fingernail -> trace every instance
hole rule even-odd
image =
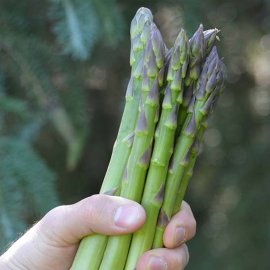
[[[124,228],[129,227],[135,224],[139,218],[140,214],[139,210],[137,206],[129,205],[124,205],[126,206],[122,206],[117,209],[114,218],[114,222],[116,226],[122,227]]]
[[[167,270],[168,268],[167,264],[162,258],[155,256],[151,256],[148,262],[147,266],[147,270]]]
[[[174,240],[176,245],[179,245],[185,242],[186,238],[186,230],[182,227],[176,227],[174,236]]]

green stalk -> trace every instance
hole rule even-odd
[[[110,161],[100,192],[111,195],[118,195],[120,192],[120,186],[124,171],[131,149],[133,143],[134,131],[137,119],[140,96],[141,95],[142,77],[141,72],[142,68],[143,58],[145,51],[146,43],[149,38],[150,28],[153,18],[151,11],[145,8],[141,8],[137,12],[131,24],[131,45],[130,64],[132,68],[131,75],[126,94],[126,102],[120,126]],[[71,269],[74,270],[98,270],[109,237],[101,235],[92,235],[90,236],[86,236],[81,242]]]
[[[156,122],[158,121],[157,115],[159,104],[159,91],[160,84],[159,77],[159,73],[164,64],[165,52],[165,47],[161,35],[154,23],[151,26],[151,35],[146,46],[146,51],[144,59],[144,70],[143,74],[147,76],[142,79],[148,87],[144,87],[144,93],[142,97],[142,104],[137,123],[133,144],[122,183],[120,196],[139,202],[141,201],[142,193],[143,191],[146,173],[149,165],[152,149],[153,140]],[[124,269],[132,235],[114,236],[110,237],[99,269],[102,270],[115,269],[120,270]]]
[[[145,8],[141,8],[137,12],[131,24],[131,48],[130,63],[132,68],[131,72],[131,76],[126,95],[126,102],[121,122],[109,165],[104,179],[102,185],[100,192],[113,195],[116,193],[119,194],[121,182],[126,164],[131,150],[132,142],[131,138],[134,136],[134,131],[137,119],[142,85],[142,65],[145,51],[146,43],[149,37],[151,24],[153,19],[151,11]]]
[[[180,135],[177,140],[174,152],[171,161],[166,182],[165,193],[162,207],[160,212],[153,245],[154,248],[163,247],[163,233],[173,213],[174,208],[178,191],[179,191],[181,182],[188,164],[190,153],[197,134],[208,112],[221,88],[222,74],[220,62],[215,46],[206,60],[198,82],[195,97],[190,105],[189,111],[191,111],[187,116],[185,123]]]
[[[204,131],[206,128],[206,123],[203,123],[199,131],[199,133],[192,147],[189,159],[188,164],[185,170],[184,175],[180,183],[180,186],[176,199],[173,215],[177,213],[180,209],[182,201],[183,201],[184,197],[189,181],[191,178],[193,174],[194,167],[199,153],[200,146],[202,142],[202,138],[204,133]]]
[[[156,137],[152,156],[141,203],[146,212],[147,218],[144,226],[133,235],[125,270],[134,270],[139,257],[147,250],[151,248],[154,236],[154,228],[157,222],[158,215],[163,199],[164,188],[168,165],[172,152],[174,143],[175,133],[177,125],[177,113],[179,105],[182,99],[182,85],[183,77],[185,77],[186,68],[188,63],[189,49],[188,39],[184,30],[182,30],[178,36],[172,51],[167,81],[168,82],[162,107],[161,117],[159,121],[159,133]]]

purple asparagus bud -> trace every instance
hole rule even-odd
[[[175,91],[180,91],[182,86],[181,67],[180,70],[177,72],[176,72],[174,77],[171,83],[171,89]]]
[[[206,116],[207,115],[210,113],[213,107],[214,102],[218,93],[217,91],[213,91],[208,98],[203,107],[200,111],[202,114]]]
[[[215,41],[219,39],[217,35],[220,31],[221,30],[219,30],[215,28],[216,29],[210,29],[203,32],[204,37],[205,41],[206,50],[206,54],[208,54],[211,50],[215,42]]]
[[[153,16],[150,10],[146,8],[142,7],[136,13],[131,23],[130,34],[130,35],[132,39],[140,33],[141,33],[145,24],[149,24],[148,23],[153,21]]]
[[[152,33],[151,37],[154,54],[155,54],[156,62],[157,67],[160,68],[162,67],[164,63],[165,53],[165,46],[161,35],[159,30],[158,29],[155,24],[152,24]]]
[[[155,200],[161,203],[163,201],[165,190],[165,184],[163,183],[160,187],[160,188],[158,192],[155,197]]]
[[[162,108],[172,108],[172,101],[171,92],[171,88],[169,84],[166,88],[165,93],[164,100],[163,98]]]
[[[162,208],[159,214],[158,220],[157,224],[158,222],[158,226],[162,227],[166,227],[169,222],[169,218],[163,209]]]
[[[124,144],[125,142],[130,148],[132,146],[134,139],[134,135],[135,135],[133,131],[132,133],[131,133],[123,139]]]
[[[141,112],[140,110],[139,115],[136,128],[136,133],[141,134],[141,133],[144,134],[148,132],[147,127],[147,121],[146,119],[144,107],[141,107]]]
[[[158,68],[156,64],[156,60],[155,60],[156,58],[153,51],[152,51],[150,55],[149,59],[146,65],[147,72],[147,76],[151,78],[154,78],[158,76],[158,72],[159,72]]]
[[[134,71],[133,69],[133,74],[134,78],[139,78],[141,77],[143,72],[142,73],[143,69],[143,58],[140,58],[140,59],[136,66],[135,67]]]
[[[139,165],[143,167],[148,168],[149,163],[151,159],[152,147],[151,143],[148,148],[145,151],[142,156],[139,160]]]
[[[192,149],[193,144],[187,151],[184,157],[180,162],[181,165],[184,166],[188,165],[189,161],[190,161],[190,157]]]
[[[194,59],[194,55],[195,56],[198,58],[203,59],[205,54],[204,52],[205,44],[203,32],[203,26],[201,23],[199,27],[197,30],[194,34],[190,41],[191,51],[191,55],[192,55]]]
[[[188,106],[192,98],[193,94],[193,83],[192,83],[185,89],[183,97],[183,102],[182,102],[185,107],[189,107]]]
[[[217,52],[216,47],[213,47],[213,48],[209,55],[206,59],[204,66],[197,84],[196,94],[196,98],[200,100],[204,98],[206,94],[210,94],[214,89],[216,85],[216,76],[218,69],[219,64],[219,60]]]
[[[171,55],[171,59],[170,63],[167,77],[167,81],[172,81],[174,78],[176,74],[174,73],[178,72],[181,74],[177,76],[180,77],[185,77],[188,64],[189,60],[189,42],[185,31],[182,29],[179,34],[175,42]]]
[[[195,136],[196,130],[195,112],[194,111],[190,117],[189,121],[184,129],[185,134],[189,136]]]
[[[210,76],[206,84],[206,89],[205,87],[206,93],[211,93],[215,88],[217,83],[216,76],[217,76],[216,72],[213,72]]]
[[[205,42],[203,32],[203,26],[202,23],[189,41],[190,45],[190,60],[188,78],[189,78],[189,82],[192,80],[197,80],[200,74],[202,61],[204,60],[205,54]]]
[[[178,104],[182,104],[183,100],[183,93],[182,89],[184,88],[183,85],[184,83],[182,79],[181,84],[180,91],[178,95],[176,100]]]
[[[166,121],[165,126],[169,127],[171,129],[176,129],[177,125],[177,119],[178,107],[176,104],[173,108],[173,109],[168,116],[167,120]]]
[[[148,76],[147,75],[147,70],[144,66],[143,71],[142,83],[141,90],[146,92],[150,91],[150,80]]]
[[[133,97],[133,87],[134,89],[133,82],[133,78],[131,77],[128,84],[126,94],[126,99],[129,99]]]
[[[158,106],[159,104],[159,88],[158,79],[156,78],[153,83],[149,93],[147,97],[146,103],[151,105],[154,106]]]
[[[188,113],[192,113],[194,111],[194,107],[196,99],[197,98],[193,95],[191,98],[190,103],[188,105],[187,111]]]

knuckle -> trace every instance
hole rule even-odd
[[[59,227],[61,226],[62,222],[62,218],[67,210],[68,206],[58,206],[49,211],[34,227],[35,227],[37,231],[39,236],[39,240],[36,241],[38,245],[43,244],[48,246],[52,246],[59,237]],[[38,247],[40,250],[39,246]]]
[[[181,209],[186,209],[192,212],[191,206],[185,201],[182,201],[182,204]]]
[[[80,214],[83,218],[85,220],[91,220],[95,215],[95,208],[97,207],[97,203],[98,199],[97,195],[94,195],[90,197],[79,202],[78,205],[77,205],[80,212]]]
[[[40,222],[43,226],[47,227],[47,226],[51,227],[50,226],[55,223],[56,219],[66,211],[66,206],[58,206],[52,209],[42,218]]]
[[[107,199],[105,195],[100,194],[96,194],[91,196],[90,197],[81,201],[79,206],[81,212],[84,217],[85,218],[89,220],[93,220],[97,218],[97,214],[99,217],[102,216],[107,206]]]

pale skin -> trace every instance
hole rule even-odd
[[[144,209],[138,204],[132,201],[118,197],[114,197],[106,195],[94,195],[74,204],[56,207],[48,213],[9,248],[0,258],[0,269],[3,270],[66,270],[70,269],[73,260],[81,238],[87,235],[95,233],[110,235],[117,235],[129,233],[135,231],[142,226],[146,218]],[[181,206],[181,210],[173,217],[168,225],[164,234],[164,242],[165,248],[151,250],[145,253],[138,262],[136,270],[167,270],[184,269],[189,259],[189,255],[187,247],[185,243],[195,235],[196,229],[196,222],[189,206],[185,201]]]

